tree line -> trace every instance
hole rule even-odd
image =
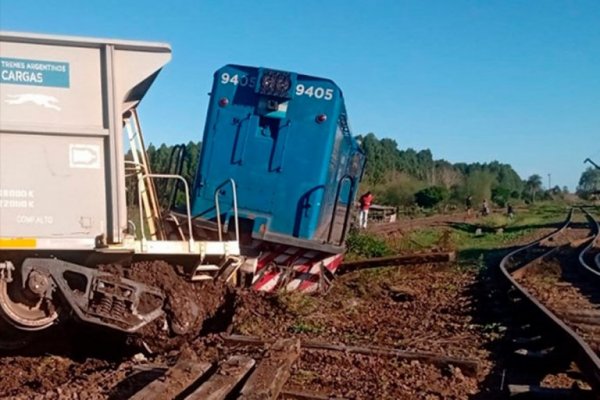
[[[195,176],[201,153],[202,143],[190,141],[186,144],[178,145],[168,145],[164,143],[157,147],[151,143],[147,148],[147,153],[150,171],[154,173],[164,173],[179,174],[183,176],[191,189]],[[156,179],[155,181],[159,203],[165,208],[169,208],[173,191],[174,181],[161,179]],[[137,195],[130,195],[137,193],[137,183],[135,177],[126,180],[126,189],[129,194],[128,198],[129,206],[137,206]],[[181,165],[181,171],[177,171],[176,154],[180,148],[182,151],[183,159]],[[184,204],[183,190],[179,190],[176,200],[176,204]],[[130,149],[125,157],[126,162],[134,160]]]
[[[600,197],[600,169],[596,167],[588,167],[582,174],[579,181],[577,189],[577,194],[581,197],[585,199],[591,199]]]
[[[560,196],[569,191],[565,188],[555,187],[551,190],[543,191],[542,179],[540,175],[535,174],[524,180],[518,174],[511,165],[494,161],[487,163],[451,163],[445,160],[435,159],[429,149],[417,151],[413,149],[400,150],[395,140],[387,138],[379,139],[372,133],[358,137],[367,156],[367,167],[362,189],[371,191],[376,195],[378,203],[402,207],[416,205],[424,207],[431,207],[441,204],[464,204],[467,197],[471,196],[473,204],[487,200],[503,206],[512,201],[523,201],[532,202],[539,199]]]

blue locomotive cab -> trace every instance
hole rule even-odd
[[[350,212],[364,165],[364,155],[350,131],[342,92],[333,81],[289,72],[235,65],[228,65],[215,72],[205,128],[199,166],[192,191],[192,216],[206,220],[216,221],[215,191],[219,196],[221,220],[228,221],[233,214],[231,186],[221,184],[230,177],[236,182],[241,238],[250,238],[337,253],[342,250]]]

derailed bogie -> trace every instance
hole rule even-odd
[[[17,268],[10,262],[3,263],[3,278],[0,282],[0,316],[15,329],[26,331],[36,331],[48,328],[58,320],[60,308],[69,311],[62,316],[74,315],[78,320],[127,332],[133,332],[162,315],[162,307],[164,300],[164,294],[156,289],[113,273],[109,273],[50,258],[28,258]]]

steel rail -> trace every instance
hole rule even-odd
[[[592,274],[596,277],[600,278],[600,265],[598,264],[600,255],[600,253],[595,256],[594,261],[595,265],[590,265],[586,262],[586,258],[593,248],[597,247],[598,240],[600,240],[600,225],[599,223],[590,212],[583,208],[581,208],[589,222],[592,227],[594,237],[586,247],[580,252],[579,257],[579,262],[584,269],[588,272]]]
[[[567,218],[561,227],[548,235],[525,246],[515,250],[510,253],[503,258],[500,264],[501,271],[512,287],[519,291],[525,300],[535,309],[539,311],[538,314],[547,325],[554,328],[554,334],[561,339],[561,345],[568,346],[572,351],[573,359],[579,367],[591,386],[596,390],[600,390],[600,358],[584,340],[558,317],[547,308],[514,279],[512,273],[528,264],[527,262],[514,268],[511,264],[517,257],[531,250],[545,240],[564,232],[571,223],[574,210],[570,209]],[[553,248],[544,254],[552,253]]]

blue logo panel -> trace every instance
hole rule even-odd
[[[21,59],[0,57],[0,83],[9,84],[52,87],[69,88],[70,84],[70,78],[69,63]]]

